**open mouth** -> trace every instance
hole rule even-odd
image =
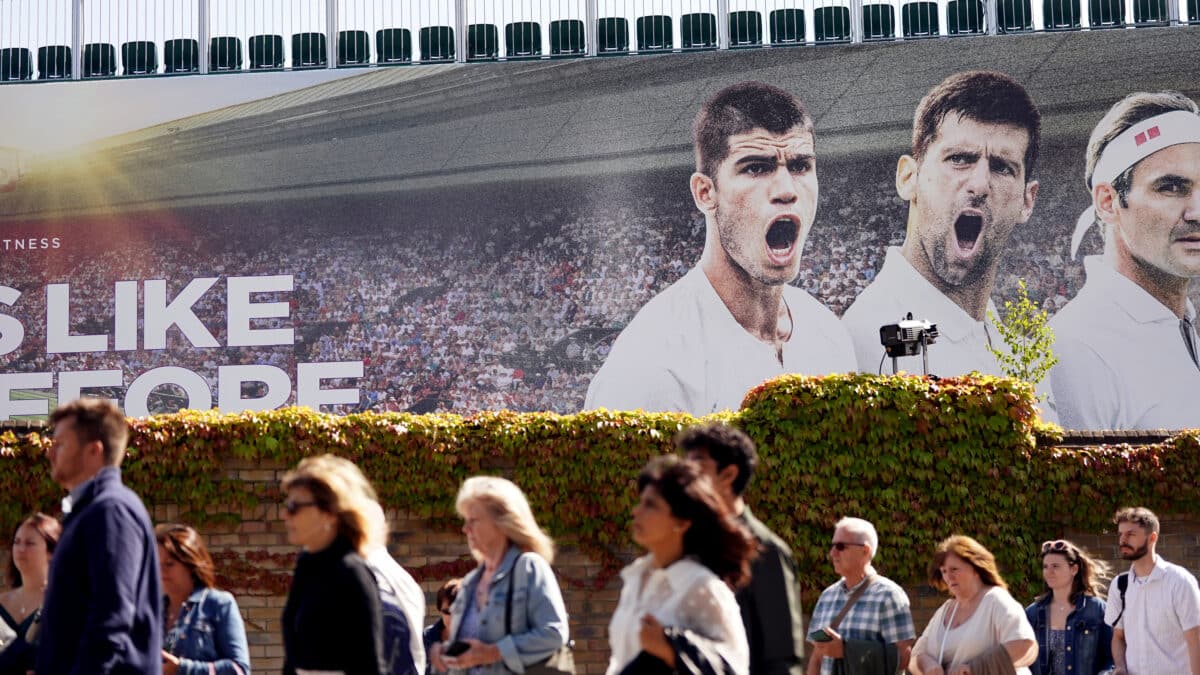
[[[964,252],[970,253],[976,248],[983,225],[983,216],[976,214],[964,213],[959,215],[955,222],[955,234],[959,248]]]
[[[791,250],[797,241],[799,232],[799,223],[790,217],[781,217],[771,223],[766,235],[766,243],[771,252],[777,254],[785,254]]]

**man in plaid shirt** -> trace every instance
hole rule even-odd
[[[857,518],[844,518],[837,523],[830,551],[834,570],[843,577],[823,591],[815,607],[811,624],[810,642],[813,648],[806,675],[829,675],[833,672],[835,659],[841,659],[845,654],[845,639],[874,641],[895,645],[900,666],[907,665],[915,634],[908,596],[898,584],[876,573],[870,562],[878,549],[878,536],[875,528],[870,522]],[[835,628],[830,627],[850,597],[862,584],[869,584]],[[830,639],[824,642],[811,639],[821,629]]]

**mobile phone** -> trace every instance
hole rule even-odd
[[[810,633],[808,636],[808,640],[812,642],[828,642],[832,640],[832,638],[823,628]]]
[[[459,640],[451,643],[444,649],[443,654],[452,657],[460,655],[466,652],[470,647],[470,643]]]

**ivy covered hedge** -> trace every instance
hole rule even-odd
[[[741,411],[714,416],[744,428],[759,445],[762,463],[748,494],[754,513],[793,545],[804,587],[822,587],[833,577],[826,555],[833,523],[844,514],[873,520],[881,533],[880,570],[906,584],[923,580],[931,549],[941,537],[957,532],[972,534],[995,552],[1008,579],[1022,591],[1041,576],[1032,552],[1042,540],[1058,536],[1066,526],[1100,533],[1117,505],[1137,503],[1168,513],[1200,513],[1200,432],[1183,433],[1158,446],[1056,448],[1062,430],[1037,421],[1029,386],[1000,378],[948,378],[936,382],[920,377],[841,375],[822,378],[786,376],[749,391]],[[671,450],[674,433],[697,419],[684,414],[595,411],[565,416],[542,413],[486,413],[470,416],[365,413],[340,417],[296,408],[269,412],[228,414],[192,411],[134,421],[131,448],[124,467],[125,480],[149,503],[178,504],[186,521],[235,520],[243,507],[279,500],[276,486],[253,486],[231,478],[224,465],[230,458],[288,467],[306,455],[331,452],[353,459],[366,471],[386,505],[431,519],[435,526],[458,527],[452,503],[461,480],[480,472],[505,473],[526,491],[543,526],[601,562],[603,572],[579,584],[602,586],[623,563],[631,546],[628,527],[636,474],[648,458]],[[45,435],[0,433],[0,531],[9,532],[23,514],[57,506],[62,491],[49,480]],[[254,561],[244,561],[239,574],[251,574]]]

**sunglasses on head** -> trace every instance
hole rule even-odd
[[[1070,560],[1075,557],[1075,553],[1071,544],[1064,540],[1054,540],[1044,542],[1041,547],[1041,553],[1043,556],[1050,553],[1055,553],[1062,554]]]
[[[288,515],[294,515],[304,508],[317,505],[315,501],[306,501],[308,502],[293,500],[286,500],[282,506]]]
[[[853,546],[862,547],[866,545],[861,543],[845,542],[832,542],[832,548],[840,552],[845,551],[847,547]]]

